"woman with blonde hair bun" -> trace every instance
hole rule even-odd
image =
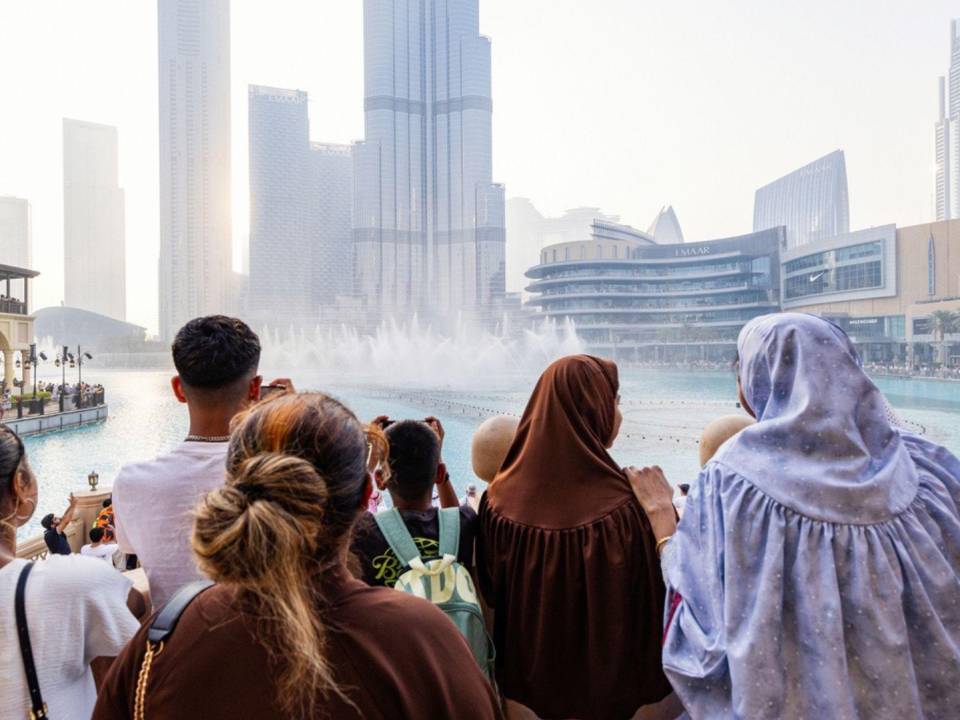
[[[350,533],[372,490],[367,458],[375,451],[357,417],[339,402],[323,394],[289,394],[260,403],[236,418],[227,456],[227,483],[204,498],[197,510],[193,542],[200,569],[218,583],[189,604],[161,650],[148,656],[145,627],[116,661],[102,691],[94,718],[136,717],[137,706],[149,720],[188,717],[408,718],[445,717],[485,719],[501,717],[497,700],[452,622],[427,601],[384,588],[369,587],[351,577],[346,567]]]

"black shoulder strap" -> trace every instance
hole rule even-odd
[[[159,612],[148,630],[148,639],[150,643],[157,644],[167,639],[174,630],[182,614],[193,600],[201,593],[215,584],[209,580],[200,580],[187,584],[179,589]]]
[[[25,590],[27,580],[34,566],[33,563],[28,563],[20,573],[15,592],[15,615],[20,647],[31,703],[31,710],[30,717],[34,720],[42,720],[47,718],[47,709],[41,694],[32,651],[27,623],[25,603]]]

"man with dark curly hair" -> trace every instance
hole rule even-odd
[[[261,381],[258,371],[261,348],[258,336],[241,320],[223,316],[208,316],[189,321],[177,334],[172,347],[173,360],[177,373],[171,380],[172,391],[179,402],[186,404],[189,416],[189,429],[184,440],[169,453],[150,461],[127,465],[120,471],[113,488],[114,527],[121,550],[129,554],[136,554],[147,575],[154,607],[159,607],[182,585],[201,577],[195,565],[190,546],[191,511],[202,496],[223,482],[230,421],[238,413],[260,397]]]

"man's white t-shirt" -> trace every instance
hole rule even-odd
[[[90,664],[95,657],[115,657],[141,626],[125,604],[133,582],[107,564],[90,557],[54,555],[45,560],[38,562],[28,578],[25,597],[27,621],[40,689],[50,717],[59,720],[89,720],[96,702],[96,690]],[[0,570],[0,647],[0,718],[27,718],[30,702],[15,624],[14,601],[16,584],[27,561],[16,558]]]
[[[118,543],[102,543],[96,546],[88,544],[81,547],[80,554],[93,557],[110,562],[119,548]]]
[[[152,603],[155,610],[164,605],[179,587],[203,577],[197,568],[191,547],[192,512],[202,497],[225,482],[226,442],[183,442],[169,454],[152,461],[128,465],[122,468],[115,481],[112,491],[115,532],[121,551],[136,554],[149,582]]]

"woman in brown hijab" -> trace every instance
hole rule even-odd
[[[649,522],[634,498],[628,479],[607,452],[620,430],[617,365],[581,354],[556,361],[542,374],[528,403],[510,451],[480,504],[481,536],[478,547],[480,584],[488,603],[494,607],[498,678],[504,697],[525,705],[542,718],[630,719],[641,706],[658,702],[672,692],[661,668],[661,635],[665,591]]]

